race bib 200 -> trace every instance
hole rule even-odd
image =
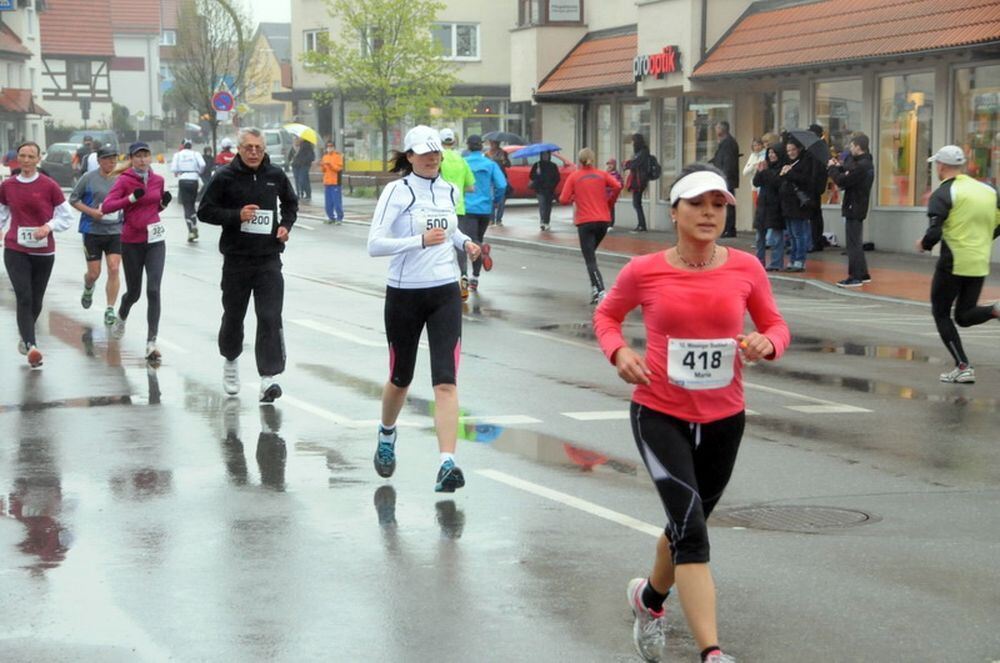
[[[257,209],[253,218],[241,224],[241,232],[253,234],[271,234],[275,215],[274,210]]]

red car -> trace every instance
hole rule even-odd
[[[537,155],[532,157],[511,159],[511,165],[507,170],[508,183],[513,189],[512,198],[535,198],[536,194],[534,190],[529,187],[529,174],[532,165],[540,159]],[[559,168],[560,180],[555,193],[557,198],[567,177],[575,170],[575,165],[558,152],[554,152],[552,156],[552,162]],[[520,149],[523,146],[503,146],[504,151],[510,154]]]

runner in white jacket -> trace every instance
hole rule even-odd
[[[385,323],[389,347],[390,377],[383,390],[381,422],[373,465],[380,476],[391,477],[395,468],[396,423],[412,379],[421,332],[427,326],[435,402],[435,426],[442,459],[434,489],[439,492],[451,492],[464,486],[464,476],[455,463],[458,420],[458,400],[456,382],[461,343],[462,305],[455,248],[464,249],[473,260],[479,256],[480,247],[458,229],[454,187],[440,177],[441,143],[436,130],[421,125],[410,130],[405,137],[404,150],[394,158],[392,171],[403,173],[402,178],[389,184],[380,196],[371,225],[367,247],[371,256],[392,256],[386,290]]]

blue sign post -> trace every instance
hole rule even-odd
[[[16,0],[0,0],[0,11],[14,11],[17,9],[16,4]]]

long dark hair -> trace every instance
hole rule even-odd
[[[634,152],[638,153],[642,150],[647,148],[645,139],[642,134],[636,133],[632,135],[632,143]]]
[[[397,150],[393,150],[390,154],[389,163],[389,172],[398,173],[404,176],[408,175],[412,173],[412,165],[407,158],[409,153]]]
[[[706,171],[714,173],[725,179],[725,176],[721,170],[713,165],[699,162],[696,162],[683,167],[678,175],[671,184],[669,191],[671,191],[676,184],[685,177],[693,173]],[[674,203],[673,207],[676,207],[680,200],[679,198],[678,201]]]

